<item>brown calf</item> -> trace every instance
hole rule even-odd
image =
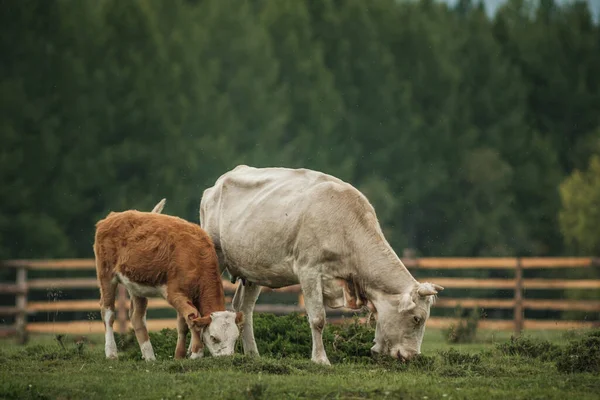
[[[193,334],[190,346],[191,358],[201,357],[203,353],[203,343],[200,334],[212,355],[216,356],[233,354],[235,342],[239,335],[239,326],[243,321],[243,314],[225,310],[224,292],[214,245],[203,229],[196,225],[179,218],[160,214],[164,205],[164,198],[150,213],[133,210],[111,213],[97,223],[94,247],[97,274],[101,295],[101,313],[105,328],[105,353],[107,358],[117,358],[117,350],[112,327],[115,315],[115,296],[118,282],[127,287],[131,298],[130,318],[144,359],[148,361],[156,360],[146,326],[147,297],[163,297],[178,311],[178,337],[175,358],[185,358],[185,342],[188,330]]]

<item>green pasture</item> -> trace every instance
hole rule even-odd
[[[259,315],[256,319],[256,335],[261,357],[253,358],[237,355],[232,357],[177,361],[172,359],[175,337],[173,331],[154,332],[151,337],[159,360],[151,364],[141,360],[137,347],[130,334],[117,337],[120,360],[108,361],[103,358],[103,335],[84,337],[66,335],[57,337],[53,335],[33,336],[27,346],[18,346],[8,339],[0,341],[0,399],[295,399],[300,398],[339,399],[384,398],[405,399],[597,399],[600,392],[600,338],[597,331],[528,331],[524,341],[512,341],[509,332],[479,331],[475,343],[448,345],[441,330],[427,330],[422,348],[423,356],[410,363],[371,358],[367,353],[372,337],[372,329],[353,323],[340,327],[327,326],[326,344],[332,367],[321,366],[310,363],[310,335],[305,320],[297,316],[276,317]]]

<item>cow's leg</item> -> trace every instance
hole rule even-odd
[[[132,296],[131,301],[132,309],[130,315],[132,325],[142,354],[142,358],[148,361],[155,361],[156,359],[149,337],[146,325],[146,313],[148,301],[145,297]]]
[[[312,361],[321,364],[330,365],[324,347],[322,337],[322,333],[324,329],[326,316],[323,298],[323,294],[322,283],[320,275],[314,273],[312,268],[307,272],[300,271],[299,278],[304,298],[305,305],[312,334]]]
[[[245,286],[240,282],[234,297],[233,303],[235,311],[240,311],[244,313],[244,319],[242,331],[242,342],[244,350],[244,354],[254,356],[258,356],[259,354],[256,343],[253,330],[253,311],[261,290],[261,286],[248,282]]]
[[[105,330],[105,356],[109,359],[117,359],[117,347],[114,335],[113,326],[115,318],[115,307],[116,289],[118,284],[116,279],[104,276],[99,277],[101,300],[100,299],[101,315]]]
[[[175,353],[175,359],[180,359],[185,358],[186,354],[185,344],[189,328],[186,321],[185,317],[178,313],[177,322],[178,336]]]

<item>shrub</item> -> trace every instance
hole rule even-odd
[[[174,355],[177,338],[177,329],[164,329],[158,332],[149,332],[149,337],[157,359],[172,359]],[[131,328],[126,334],[121,334],[115,333],[115,339],[119,350],[123,353],[125,353],[119,356],[124,359],[140,360],[142,357],[134,332]]]
[[[306,317],[295,312],[284,316],[276,316],[272,314],[255,314],[254,319],[254,331],[259,353],[273,357],[283,357],[306,358],[311,356],[312,348],[312,334]],[[374,329],[359,322],[357,317],[340,325],[327,324],[323,334],[323,339],[329,359],[333,362],[351,361],[358,362],[372,362],[370,351],[374,334]]]
[[[257,346],[260,354],[275,357],[289,357],[304,358],[310,356],[312,349],[311,332],[306,318],[296,313],[292,313],[284,316],[278,317],[272,314],[255,314],[253,318],[254,334],[257,342]]]
[[[544,361],[552,360],[560,354],[560,347],[545,340],[534,340],[525,336],[517,337],[512,336],[509,342],[496,345],[497,349],[501,351],[503,354],[510,355],[517,355],[532,358],[538,358]]]
[[[451,365],[478,365],[481,361],[480,355],[475,354],[461,353],[452,348],[447,351],[441,351],[440,354],[445,363]]]
[[[272,314],[255,314],[253,319],[254,331],[259,354],[275,358],[294,358],[305,359],[311,356],[312,348],[312,334],[306,317],[295,312],[284,316],[276,316]],[[323,339],[329,359],[333,362],[351,361],[360,362],[372,362],[370,351],[374,334],[374,329],[359,322],[357,317],[341,325],[328,324],[323,334]],[[173,329],[164,329],[159,332],[150,332],[149,336],[157,359],[173,359],[177,338],[177,331]],[[129,330],[126,335],[115,334],[116,340],[122,359],[141,359],[141,353],[133,330]],[[236,346],[236,353],[243,353],[240,339]]]
[[[559,372],[566,373],[589,372],[598,374],[600,371],[600,331],[590,333],[587,337],[570,343],[562,353],[557,357],[556,366]]]
[[[443,331],[444,336],[449,343],[472,343],[476,336],[479,321],[482,315],[480,310],[478,308],[474,308],[466,317],[462,318],[463,311],[461,307],[457,307],[455,311],[456,316],[459,320],[458,324],[452,324],[448,329]]]

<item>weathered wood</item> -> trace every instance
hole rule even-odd
[[[38,322],[28,324],[28,332],[47,333],[90,334],[104,332],[103,324],[98,320],[94,321],[77,321],[48,323]],[[524,321],[524,329],[555,330],[578,329],[592,328],[600,326],[599,322],[579,321],[532,320],[528,319]],[[514,326],[513,321],[507,320],[482,320],[479,324],[479,329],[506,330],[512,330]],[[146,321],[149,331],[157,331],[166,328],[176,329],[176,320],[174,319],[154,319]],[[456,324],[458,320],[451,318],[430,318],[427,322],[427,327],[436,329],[447,328],[452,324]],[[328,322],[333,324],[348,321],[348,317],[338,317],[334,318],[328,318]],[[365,323],[367,317],[361,317],[358,321]]]
[[[0,315],[7,316],[11,316],[20,313],[21,311],[18,307],[8,306],[0,306]]]
[[[29,281],[28,285],[29,289],[75,289],[98,288],[98,283],[96,278],[56,278],[54,279],[34,279]]]
[[[521,259],[517,259],[517,263],[515,271],[515,278],[514,301],[515,305],[514,306],[513,316],[514,324],[514,331],[516,335],[520,335],[523,329],[523,324],[524,314],[522,302],[523,298],[523,270],[521,262]]]
[[[507,289],[513,289],[515,286],[515,279],[489,279],[467,278],[447,278],[435,277],[434,282],[446,288],[476,288]]]
[[[0,338],[2,337],[6,337],[15,336],[17,332],[18,331],[12,326],[9,327],[0,327]]]
[[[417,263],[416,268],[427,269],[499,269],[516,268],[516,258],[505,257],[491,258],[445,258],[423,258],[417,259]]]
[[[1,265],[6,267],[19,268],[24,267],[29,269],[44,270],[50,270],[54,269],[61,270],[70,270],[74,269],[78,270],[95,269],[95,259],[50,259],[48,260],[7,260],[2,262]]]
[[[15,317],[15,326],[17,333],[17,339],[19,344],[25,344],[27,341],[27,291],[25,290],[17,294],[15,303],[16,307],[19,311]],[[22,288],[27,288],[27,270],[24,266],[17,269],[16,278],[16,285]]]
[[[465,298],[438,298],[434,304],[434,307],[449,308],[453,308],[459,306],[466,308],[480,307],[487,308],[497,308],[512,309],[515,303],[514,299],[487,299]]]
[[[600,280],[575,280],[553,279],[523,279],[523,288],[528,289],[600,289]]]
[[[27,287],[20,286],[16,284],[8,284],[0,283],[0,294],[19,294],[26,293],[27,291]]]
[[[575,310],[596,312],[600,312],[600,301],[586,300],[562,300],[524,299],[523,304],[524,308],[540,310]]]
[[[591,328],[595,328],[600,327],[600,321],[576,321],[554,320],[524,320],[524,329],[545,330],[561,330],[574,329]]]
[[[451,257],[435,257],[415,258],[403,256],[402,261],[408,267],[428,269],[516,269],[516,258],[512,257],[467,258]],[[0,266],[11,268],[25,267],[29,269],[44,270],[95,270],[95,261],[92,257],[84,259],[61,259],[39,260],[10,260],[2,261]],[[593,265],[600,265],[600,259],[588,257],[531,257],[522,259],[522,265],[523,269],[534,268],[574,268],[589,267]]]
[[[507,320],[483,320],[479,322],[478,327],[481,329],[506,330],[511,330],[514,326],[513,321]],[[453,318],[431,318],[427,321],[426,326],[428,328],[439,328],[437,329],[447,328],[453,324],[457,324],[460,320]]]
[[[535,258],[521,258],[522,268],[528,269],[543,268],[583,268],[592,266],[592,259],[589,257],[537,257]]]

